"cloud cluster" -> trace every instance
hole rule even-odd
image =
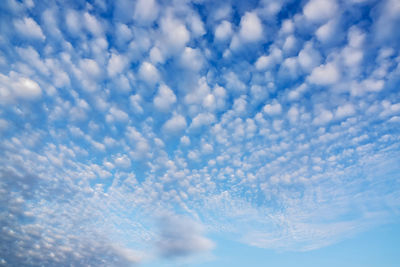
[[[164,257],[170,261],[212,251],[218,244],[211,239],[218,235],[260,247],[276,249],[307,250],[329,245],[359,231],[396,219],[400,205],[400,134],[400,53],[399,35],[395,29],[399,21],[399,5],[395,0],[373,1],[337,1],[333,0],[240,2],[131,0],[105,1],[73,1],[67,6],[59,1],[7,1],[2,2],[0,21],[0,168],[0,264],[23,266],[61,265],[128,266]]]

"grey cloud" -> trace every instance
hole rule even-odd
[[[160,232],[160,239],[157,244],[160,254],[167,258],[183,256],[187,256],[193,254],[208,251],[214,247],[214,243],[209,239],[203,236],[204,229],[200,224],[186,217],[174,215],[165,216],[159,219]]]

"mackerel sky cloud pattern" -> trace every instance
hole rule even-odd
[[[274,251],[311,251],[331,245],[378,226],[399,221],[400,209],[400,51],[400,2],[396,0],[303,0],[218,1],[200,0],[115,0],[67,1],[5,0],[0,2],[0,266],[151,266],[164,261],[175,266],[216,260],[221,239]]]

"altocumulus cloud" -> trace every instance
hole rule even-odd
[[[268,249],[305,251],[330,245],[356,233],[398,219],[400,204],[400,87],[399,2],[395,0],[369,1],[312,0],[306,1],[190,1],[128,0],[70,1],[4,0],[0,5],[0,266],[133,266],[166,260],[174,264],[182,259],[192,261],[199,257],[212,260],[220,237]]]

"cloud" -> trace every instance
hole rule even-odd
[[[116,54],[113,53],[110,58],[107,68],[107,71],[110,76],[113,77],[122,72],[125,67],[126,63],[124,57],[120,55]]]
[[[165,112],[167,112],[171,110],[171,106],[175,103],[176,103],[177,99],[174,93],[169,87],[165,85],[161,85],[159,88],[158,92],[153,101],[154,106],[159,110]]]
[[[211,250],[215,246],[213,242],[207,238],[203,236],[203,227],[190,219],[181,216],[172,215],[163,217],[159,220],[160,230],[160,239],[157,245],[160,251],[161,255],[168,258],[173,257],[185,256]]]
[[[134,18],[142,23],[150,23],[154,21],[157,17],[159,12],[159,8],[157,2],[154,0],[140,0],[136,2],[134,14]]]
[[[0,219],[0,265],[129,266],[144,262],[151,265],[162,261],[173,266],[210,255],[214,244],[205,232],[229,242],[234,240],[269,249],[305,251],[329,245],[356,233],[392,220],[399,203],[399,126],[400,108],[398,88],[400,74],[398,33],[394,30],[398,17],[398,5],[393,0],[356,2],[320,0],[302,1],[227,1],[223,3],[208,1],[167,1],[97,0],[68,7],[61,1],[6,1],[3,7],[5,16],[0,16],[0,40],[2,47],[0,58]]]
[[[0,73],[0,86],[1,84],[0,90],[1,102],[7,103],[16,100],[34,100],[40,98],[42,95],[42,90],[38,83],[33,80],[23,76],[16,74],[18,73],[11,72],[9,77]]]
[[[160,77],[157,69],[155,66],[148,62],[143,62],[140,67],[138,73],[141,79],[150,85],[155,85],[158,81]]]
[[[313,121],[314,124],[321,125],[329,123],[333,118],[333,113],[328,110],[322,110],[318,111],[318,114]]]
[[[264,106],[263,110],[266,114],[271,115],[278,115],[282,112],[282,108],[280,104],[281,103],[275,102],[274,103],[268,104]]]
[[[240,29],[239,34],[243,41],[248,42],[254,42],[258,41],[262,38],[263,34],[263,27],[261,22],[256,13],[252,12],[246,12],[244,16],[241,18],[240,25]]]
[[[320,22],[328,19],[333,17],[336,13],[338,9],[338,8],[337,4],[335,0],[311,0],[307,2],[307,3],[304,7],[303,12],[305,17],[309,20],[313,22]]]
[[[125,155],[121,155],[123,156],[120,156],[116,158],[115,158],[114,162],[116,166],[124,169],[127,169],[131,167],[131,162],[129,158]]]
[[[17,31],[24,37],[35,39],[43,40],[46,38],[42,31],[41,27],[38,25],[36,21],[29,17],[24,17],[24,18],[17,20],[14,21],[14,25]]]
[[[348,103],[338,107],[336,111],[335,116],[337,118],[343,118],[351,116],[355,114],[355,109],[353,105]]]
[[[162,18],[160,22],[160,25],[163,37],[163,40],[158,46],[163,52],[164,55],[176,54],[182,50],[190,39],[190,33],[182,22],[171,15],[167,15]]]
[[[81,32],[82,26],[80,22],[81,20],[80,16],[81,16],[77,11],[70,9],[66,12],[65,16],[65,20],[67,28],[70,34],[71,34],[74,36],[78,36]]]
[[[180,133],[187,128],[186,118],[179,114],[174,114],[163,126],[163,131],[167,133],[167,134],[171,134],[175,135]]]
[[[189,47],[186,47],[183,52],[180,59],[180,64],[181,62],[182,67],[189,70],[198,71],[202,68],[203,64],[203,56],[200,50],[196,49],[193,49]]]
[[[340,73],[334,63],[328,63],[324,65],[321,65],[313,69],[308,79],[309,82],[319,85],[331,85],[335,83],[339,80],[340,76]]]
[[[216,40],[220,41],[224,41],[230,38],[231,37],[233,32],[231,23],[228,21],[224,20],[215,28],[215,32],[214,35]]]

